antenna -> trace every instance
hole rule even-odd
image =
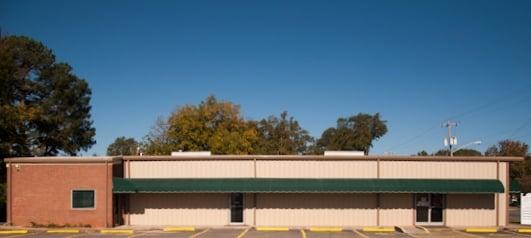
[[[457,138],[454,136],[452,136],[452,127],[457,127],[458,123],[450,120],[446,121],[447,122],[442,123],[442,127],[447,127],[448,129],[448,135],[445,139],[444,137],[444,146],[449,146],[450,156],[453,156],[452,146],[455,145],[457,145]]]

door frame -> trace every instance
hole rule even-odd
[[[244,193],[229,193],[228,196],[228,203],[229,207],[228,216],[229,225],[244,225],[245,223],[245,216],[246,194]],[[242,222],[232,222],[232,194],[242,194]]]
[[[417,196],[422,195],[420,194],[414,194],[414,198],[413,200],[415,212],[414,217],[415,225],[430,226],[444,226],[446,222],[445,223],[446,215],[446,201],[447,197],[446,194],[440,194],[442,197],[442,215],[442,221],[438,222],[432,222],[431,219],[432,207],[431,202],[433,193],[424,193],[429,195],[428,198],[430,206],[429,205],[428,212],[428,221],[426,222],[418,222],[417,219]]]

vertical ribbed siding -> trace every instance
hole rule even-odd
[[[437,162],[427,161],[423,162],[415,161],[380,161],[380,177],[383,178],[432,178],[437,179],[441,178],[458,179],[496,179],[496,162]]]
[[[247,225],[251,226],[253,225],[254,217],[254,194],[250,193],[246,193],[245,195],[244,193],[244,224]]]
[[[259,226],[342,226],[346,227],[355,226],[372,226],[376,225],[376,194],[258,194],[256,224]]]
[[[229,221],[228,194],[130,194],[130,217],[131,225],[191,225],[218,226],[228,225]]]
[[[413,194],[400,194],[380,194],[380,226],[395,226],[397,225],[408,226],[415,225],[412,224],[413,218]]]
[[[308,161],[292,160],[281,161],[275,160],[259,160],[257,163],[257,177],[268,178],[377,178],[377,161],[326,161],[306,160]]]
[[[509,179],[508,181],[509,176],[507,172],[508,167],[507,169],[508,163],[506,162],[500,162],[499,167],[499,178],[503,185],[505,189],[505,193],[497,194],[498,197],[499,195],[499,212],[498,216],[499,220],[499,225],[502,226],[506,226],[508,213],[507,208],[508,208],[507,204],[509,201],[508,197],[509,195]]]
[[[253,161],[248,161],[226,160],[222,161],[210,160],[200,160],[196,161],[130,161],[130,178],[220,178],[243,177],[254,177]]]
[[[447,194],[446,223],[447,226],[495,226],[496,224],[495,195],[493,194]]]

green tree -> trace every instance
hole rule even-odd
[[[458,157],[461,156],[482,156],[482,153],[479,151],[472,149],[461,149],[459,150],[454,152],[453,155],[454,156]],[[438,156],[450,156],[450,153],[448,149],[441,149],[434,153],[433,155]]]
[[[450,153],[448,149],[441,149],[439,150],[432,154],[435,156],[450,156]]]
[[[424,150],[423,150],[419,152],[418,151],[417,156],[429,156],[428,152]]]
[[[253,152],[253,146],[256,142],[257,138],[257,131],[253,124],[246,121],[241,117],[239,106],[227,101],[218,101],[214,96],[210,96],[198,105],[187,105],[175,110],[161,129],[159,124],[154,127],[159,131],[151,132],[146,139],[146,153],[151,154],[162,153],[166,154],[172,151],[182,150],[185,151],[197,151],[208,150],[215,154],[249,154]]]
[[[90,103],[91,91],[86,81],[73,74],[72,69],[68,64],[56,62],[54,54],[42,44],[27,37],[15,36],[0,37],[0,116],[0,152],[2,157],[13,156],[48,156],[62,153],[75,156],[80,150],[86,150],[95,144],[94,138],[95,133],[90,116]]]
[[[94,139],[95,132],[90,117],[90,103],[91,91],[86,81],[74,75],[70,66],[66,63],[56,62],[55,57],[51,50],[39,42],[23,36],[0,36],[0,178],[1,182],[5,183],[5,166],[2,160],[7,157],[28,156],[50,156],[62,153],[69,155],[75,155],[81,150],[86,150],[96,143]],[[0,184],[0,206],[3,206],[5,199],[4,184]]]
[[[514,140],[503,140],[494,145],[488,148],[485,153],[488,156],[512,156],[525,157],[525,161],[512,162],[510,166],[510,175],[511,179],[515,179],[519,180],[523,177],[530,174],[531,168],[531,161],[529,157],[528,152],[529,146],[525,143],[520,141]]]
[[[307,150],[308,146],[313,140],[308,131],[303,129],[293,117],[288,117],[288,113],[285,111],[280,114],[280,118],[275,116],[271,116],[266,119],[263,119],[258,122],[255,122],[258,134],[258,139],[253,150],[254,154],[276,154],[280,155],[301,154]]]
[[[357,150],[364,151],[367,155],[374,141],[385,135],[388,129],[386,125],[387,121],[381,119],[379,112],[373,115],[361,113],[347,118],[340,118],[337,120],[337,124],[335,128],[332,127],[325,130],[317,142],[317,147],[323,150]]]
[[[108,146],[107,151],[107,155],[109,156],[124,155],[136,155],[139,144],[134,138],[128,138],[121,136],[123,137],[120,137],[116,138],[114,142]]]
[[[454,152],[454,156],[482,156],[482,153],[479,151],[472,149],[461,149],[459,150]]]

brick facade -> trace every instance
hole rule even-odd
[[[8,200],[9,205],[8,214],[8,220],[12,225],[30,226],[34,223],[44,225],[54,224],[61,225],[89,225],[93,227],[112,227],[112,182],[113,162],[104,161],[96,163],[10,163],[8,168],[9,183]],[[73,209],[71,198],[73,189],[95,189],[95,209]]]

